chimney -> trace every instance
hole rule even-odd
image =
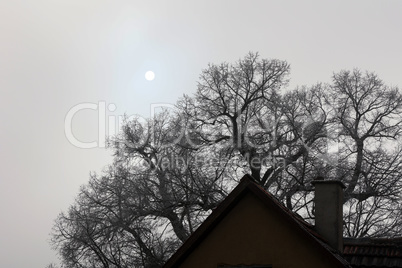
[[[319,177],[315,180],[311,182],[315,188],[315,195],[314,199],[315,209],[315,229],[327,242],[331,247],[343,253],[343,190],[345,187],[343,183],[337,180],[325,180],[321,177]]]

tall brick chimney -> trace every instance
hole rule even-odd
[[[327,241],[330,246],[343,253],[343,190],[345,187],[343,183],[337,180],[324,180],[320,177],[319,177],[311,183],[315,188],[315,195],[314,199],[315,209],[315,230]]]

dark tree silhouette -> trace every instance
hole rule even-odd
[[[197,90],[193,96],[182,96],[174,110],[164,110],[144,123],[137,119],[127,121],[119,134],[110,140],[109,145],[114,150],[115,160],[102,175],[92,174],[88,184],[82,187],[75,202],[68,211],[59,215],[53,229],[52,240],[63,261],[63,267],[160,267],[164,262],[233,188],[244,173],[250,173],[262,186],[273,194],[289,208],[300,214],[307,220],[312,220],[312,191],[311,180],[318,176],[342,180],[347,187],[345,191],[345,235],[356,237],[371,235],[394,235],[400,231],[400,198],[402,150],[398,141],[401,129],[402,98],[398,89],[385,86],[375,74],[343,71],[334,74],[332,83],[286,90],[290,66],[285,61],[260,59],[258,54],[251,53],[234,64],[209,65],[201,74]]]
[[[363,73],[357,69],[353,71],[341,71],[333,76],[332,92],[335,96],[337,113],[336,120],[340,127],[339,137],[341,141],[339,155],[341,159],[338,168],[341,172],[341,177],[347,186],[345,193],[347,206],[351,212],[345,217],[347,234],[356,237],[371,234],[382,235],[391,234],[394,227],[400,224],[398,217],[401,181],[401,148],[399,140],[401,133],[402,96],[397,88],[387,87],[374,73]]]

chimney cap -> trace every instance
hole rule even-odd
[[[336,184],[340,185],[342,189],[344,189],[347,187],[339,180],[324,180],[322,176],[318,177],[310,183],[314,186],[317,184]]]

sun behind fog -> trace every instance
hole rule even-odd
[[[154,80],[155,76],[155,73],[152,71],[147,71],[145,74],[145,76],[146,80],[150,81]]]

